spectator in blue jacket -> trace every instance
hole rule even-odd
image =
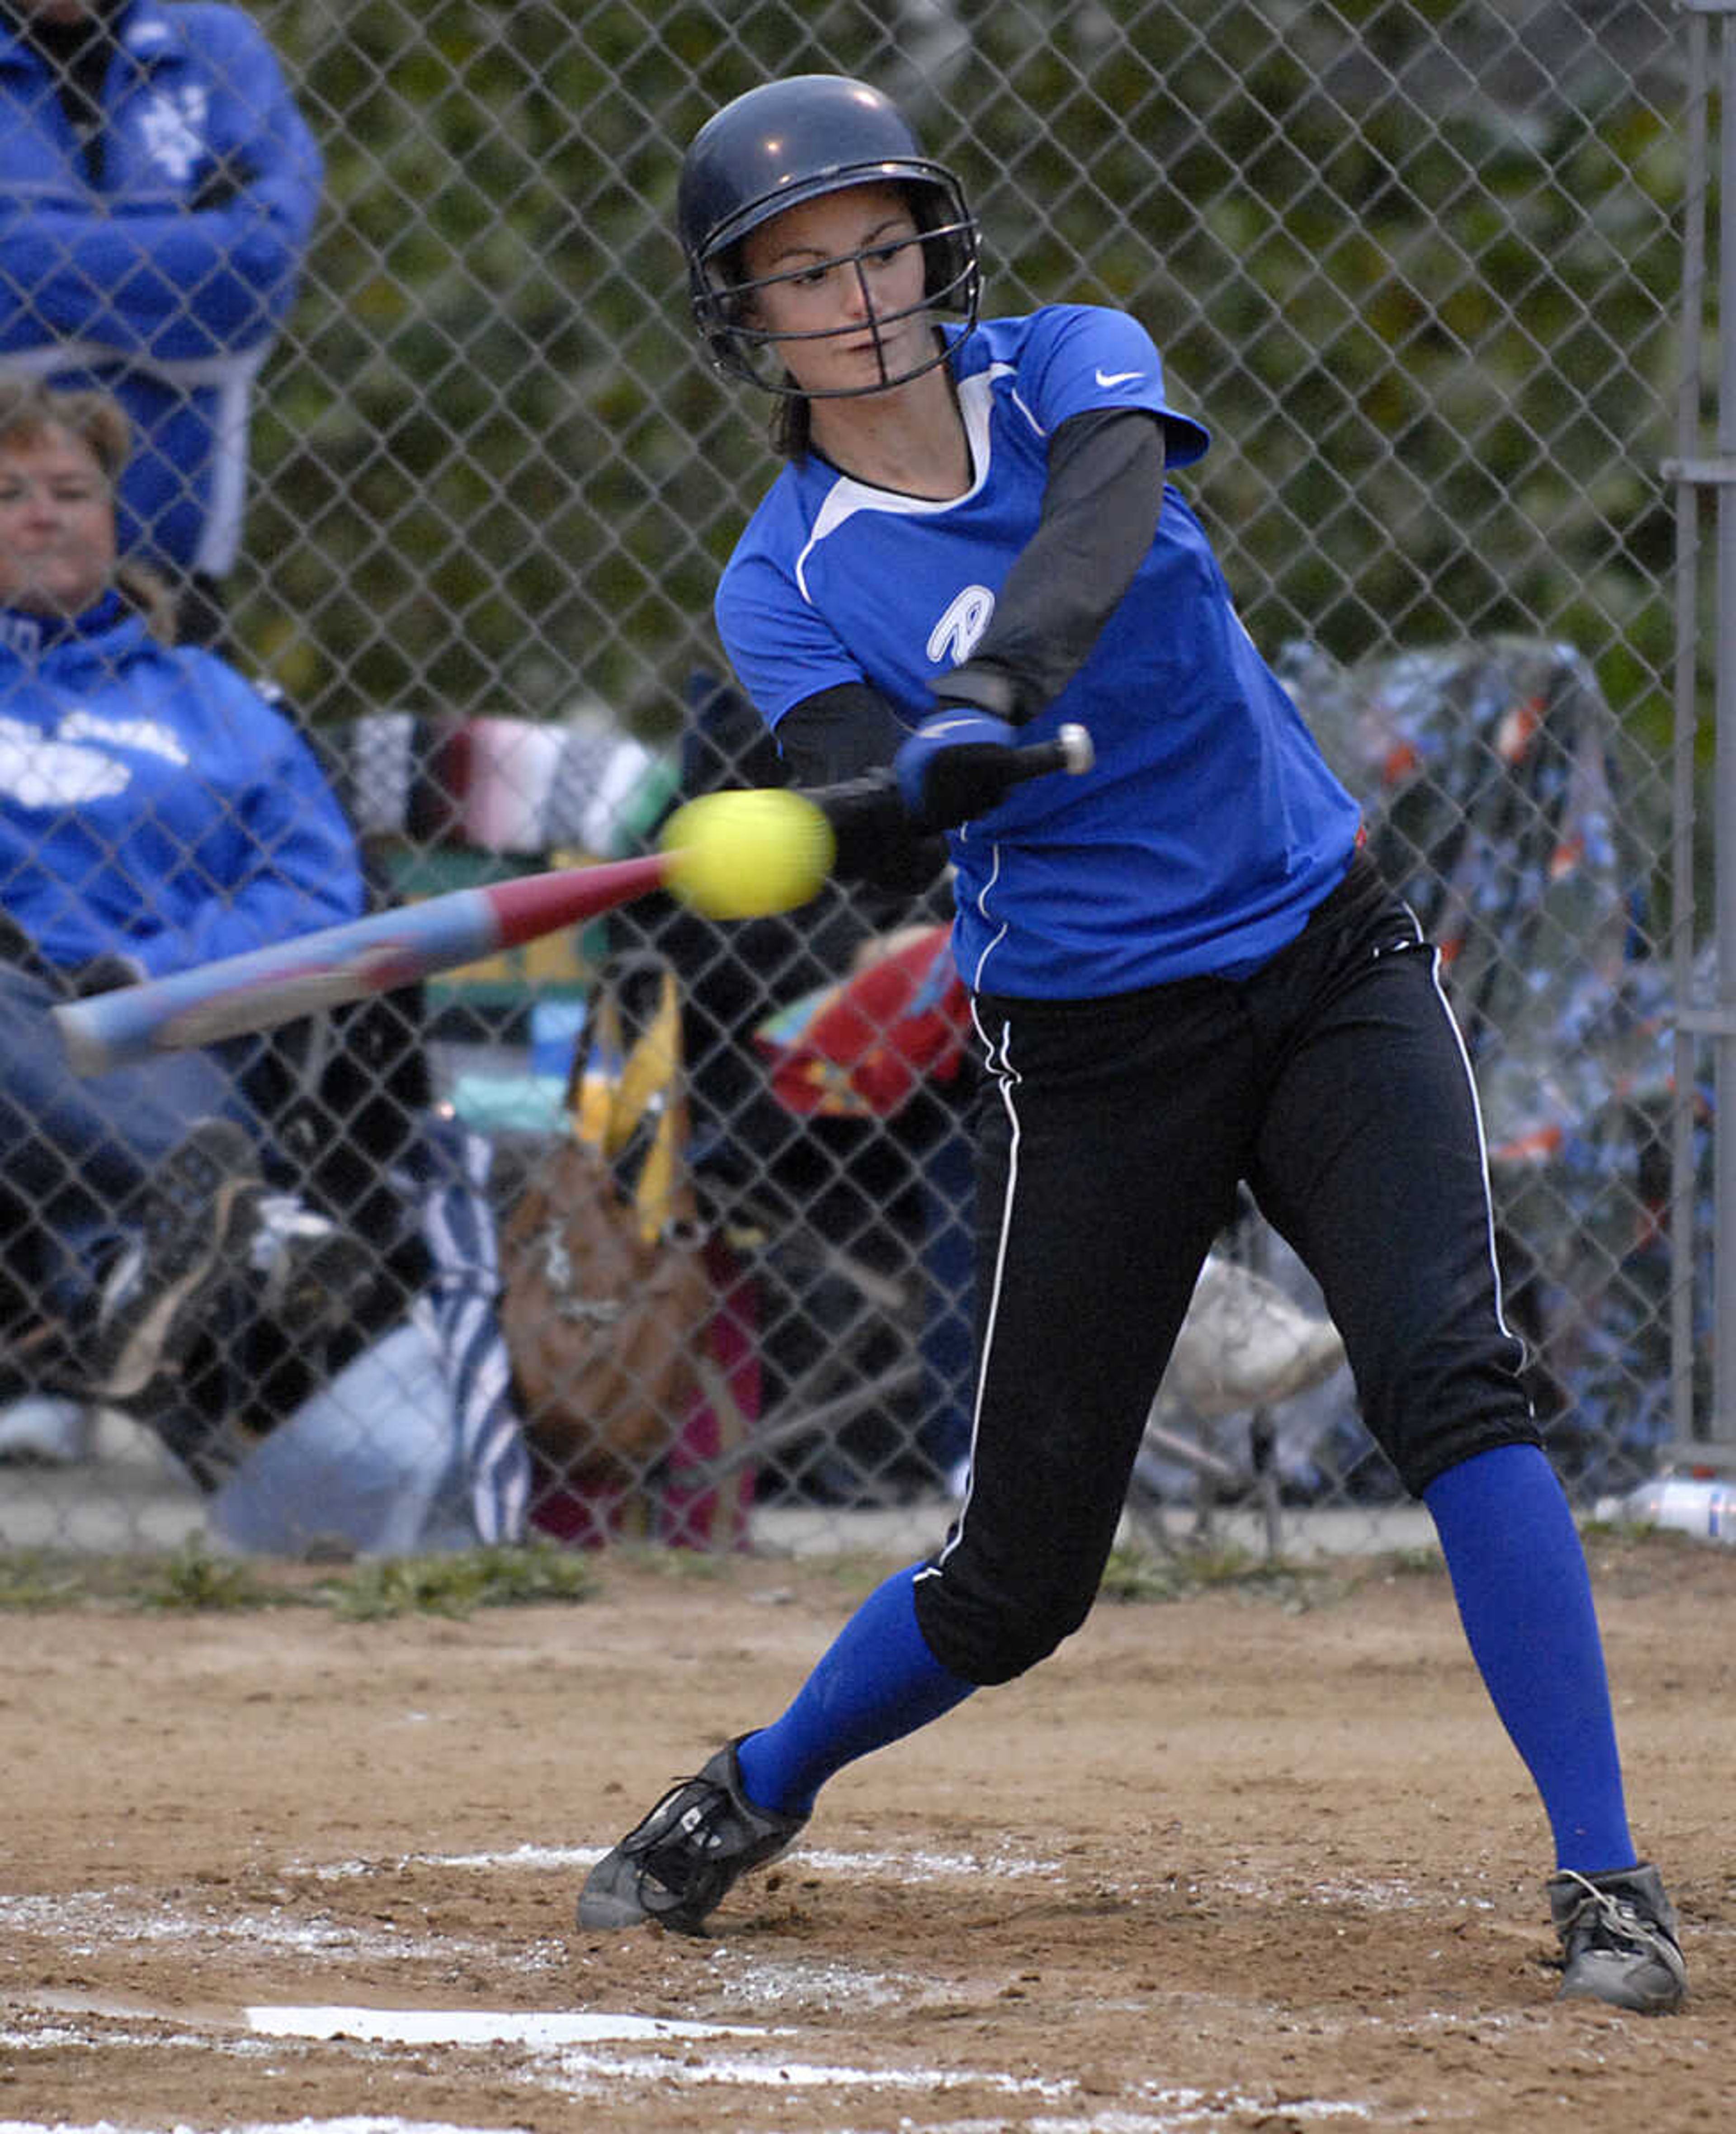
[[[182,641],[211,643],[221,631],[220,588],[240,539],[254,380],[290,309],[321,196],[321,155],[259,29],[236,7],[147,0],[0,0],[0,361],[68,387],[103,386],[118,398],[133,424],[137,447],[118,498],[120,545],[162,572],[177,601]]]
[[[172,1383],[215,1299],[238,1282],[282,1325],[310,1333],[329,1319],[370,1259],[365,1248],[281,1188],[292,1178],[248,1094],[259,1040],[166,1054],[143,1065],[85,1080],[71,1072],[50,1011],[64,998],[264,945],[360,913],[365,887],[352,834],[306,742],[253,686],[213,653],[160,643],[123,587],[143,582],[138,567],[118,563],[115,493],[127,459],[128,422],[114,398],[0,377],[0,1186],[13,1205],[0,1224],[7,1272],[40,1325],[25,1346],[40,1382],[143,1408]],[[58,1345],[46,1364],[34,1345],[45,1327]]]

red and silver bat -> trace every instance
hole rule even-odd
[[[235,1035],[267,1031],[296,1018],[416,981],[586,920],[664,887],[671,856],[660,853],[609,863],[554,870],[434,896],[159,978],[58,1006],[53,1011],[74,1069],[81,1074],[98,1074],[158,1052],[202,1045]]]
[[[257,1032],[376,992],[385,992],[582,922],[667,886],[677,855],[661,852],[613,862],[551,871],[438,896],[159,978],[58,1006],[52,1011],[75,1071],[90,1076],[167,1051],[199,1046],[241,1034]],[[1076,775],[1091,766],[1092,746],[1084,728],[1068,725],[1050,741],[976,751],[970,799],[972,810],[985,809],[1015,785],[1059,770]],[[815,789],[808,795],[834,819],[865,794],[892,790],[889,773],[883,771],[846,785]]]

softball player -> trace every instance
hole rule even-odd
[[[1165,474],[1204,455],[1207,432],[1168,404],[1158,350],[1130,316],[1081,306],[979,322],[975,230],[956,177],[926,157],[897,107],[859,81],[804,75],[752,90],[711,118],[684,158],[678,210],[699,328],[720,369],[770,389],[786,461],[725,569],[716,615],[730,658],[801,783],[831,782],[892,761],[903,808],[872,807],[841,842],[848,859],[881,874],[909,870],[921,833],[945,828],[956,875],[956,947],[987,1070],[978,1122],[977,1388],[970,1484],[945,1546],[868,1598],[779,1719],[722,1747],[597,1866],[578,1901],[580,1925],[612,1929],[647,1919],[695,1933],[739,1876],[790,1845],[834,1771],[1040,1661],[1086,1618],[1111,1545],[1146,1415],[1207,1249],[1245,1184],[1318,1279],[1347,1345],[1366,1426],[1435,1522],[1472,1654],[1550,1821],[1556,1861],[1547,1896],[1563,1948],[1563,1992],[1651,2013],[1676,2008],[1686,1989],[1673,1906],[1630,1837],[1599,1634],[1577,1532],[1520,1386],[1521,1345],[1504,1324],[1480,1119],[1466,1058],[1417,925],[1358,852],[1358,813],[1241,626],[1200,523]],[[972,750],[1084,723],[1097,757],[1084,777],[1035,780],[966,821]]]

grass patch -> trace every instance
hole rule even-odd
[[[612,1558],[638,1569],[676,1582],[717,1582],[740,1558],[728,1551],[715,1551],[696,1547],[674,1547],[639,1540],[614,1542],[607,1552]]]
[[[41,1552],[0,1552],[0,1612],[107,1607],[156,1612],[231,1612],[286,1607],[322,1608],[349,1620],[384,1620],[416,1613],[460,1618],[483,1606],[578,1602],[595,1594],[598,1580],[589,1559],[549,1543],[486,1547],[428,1557],[363,1560],[339,1570],[267,1558],[237,1557],[214,1552],[199,1537],[191,1537],[171,1555],[98,1558]]]
[[[377,1620],[418,1613],[463,1618],[481,1607],[577,1601],[591,1596],[596,1590],[596,1576],[584,1557],[549,1544],[525,1547],[496,1547],[431,1557],[369,1560],[342,1576],[322,1580],[319,1595],[345,1620]]]
[[[85,1582],[80,1566],[66,1560],[54,1558],[41,1552],[26,1552],[0,1557],[0,1610],[27,1610],[75,1605],[85,1598]]]
[[[1100,1591],[1104,1600],[1126,1602],[1172,1602],[1224,1591],[1279,1606],[1286,1613],[1298,1614],[1341,1603],[1369,1585],[1400,1576],[1443,1576],[1442,1557],[1426,1548],[1402,1548],[1373,1556],[1326,1559],[1306,1563],[1256,1554],[1236,1544],[1211,1542],[1157,1551],[1127,1544],[1113,1549]]]
[[[282,1597],[247,1560],[215,1554],[196,1536],[188,1539],[173,1555],[159,1560],[153,1571],[147,1571],[136,1604],[147,1609],[216,1611],[254,1609],[281,1604]]]
[[[1174,1600],[1214,1590],[1230,1588],[1261,1591],[1286,1586],[1303,1575],[1294,1567],[1253,1553],[1236,1544],[1212,1543],[1157,1551],[1123,1544],[1112,1550],[1100,1591],[1102,1599],[1120,1602]]]

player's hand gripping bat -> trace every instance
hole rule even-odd
[[[709,795],[676,812],[659,853],[613,862],[554,870],[437,896],[158,978],[59,1005],[52,1011],[75,1071],[96,1075],[152,1055],[273,1028],[288,1021],[425,978],[576,925],[660,890],[669,890],[716,918],[737,918],[795,907],[815,894],[832,865],[834,846],[827,808],[860,802],[863,781],[797,795],[786,790]],[[1015,784],[1057,770],[1076,772],[1090,767],[1091,746],[1083,727],[1070,727],[1053,741],[1005,751],[1001,761],[984,766],[981,795],[970,812],[982,813]],[[777,803],[769,814],[752,804]]]

